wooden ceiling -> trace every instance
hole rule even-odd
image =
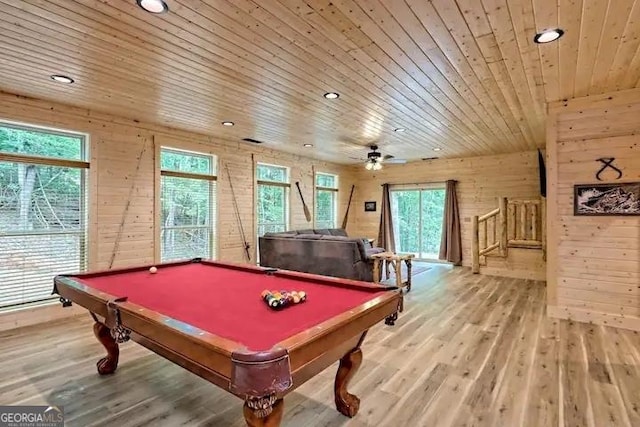
[[[144,11],[131,0],[0,0],[0,90],[59,102],[230,139],[255,138],[276,149],[348,164],[366,155],[366,144],[377,142],[383,153],[408,158],[467,156],[522,151],[545,145],[545,102],[636,87],[640,85],[640,0],[244,0],[166,0],[171,11],[157,16]],[[532,42],[536,30],[560,27],[566,32],[560,41],[541,46]],[[67,74],[75,79],[74,85],[63,85],[49,80],[51,74]],[[325,100],[324,92],[339,92],[338,100]],[[235,127],[222,127],[223,120],[235,121]],[[393,128],[407,128],[405,133],[394,132]]]

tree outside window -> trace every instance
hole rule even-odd
[[[321,229],[324,228],[336,228],[337,207],[338,185],[338,176],[324,173],[316,173],[315,178],[315,228]]]
[[[216,174],[214,157],[210,155],[188,152],[162,147],[160,164],[161,168],[161,261],[166,261],[199,257],[206,258],[215,258],[215,222]]]
[[[288,226],[289,198],[289,173],[288,168],[280,166],[263,164],[258,164],[256,172],[257,178],[257,214],[258,236],[262,236],[266,233],[271,232],[282,232],[287,230]]]
[[[86,138],[79,134],[4,123],[0,123],[0,307],[12,307],[51,299],[51,285],[53,277],[57,274],[78,272],[86,269],[87,254],[86,215],[86,176],[89,165],[86,161]]]

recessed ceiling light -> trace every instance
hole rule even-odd
[[[337,93],[333,92],[329,92],[324,94],[324,97],[328,99],[335,99],[339,98],[340,95]]]
[[[404,132],[407,130],[404,128],[397,128],[393,130],[396,132]]]
[[[303,144],[304,147],[309,148],[313,147],[313,144],[305,143],[307,144]]]
[[[558,29],[554,29],[546,30],[542,32],[536,34],[534,38],[534,42],[541,44],[548,43],[556,40],[560,38],[564,33],[563,29],[556,28]]]
[[[440,151],[443,149],[439,147],[435,147],[437,148],[433,148],[433,151]]]
[[[73,79],[70,77],[62,75],[51,75],[50,78],[55,81],[60,83],[69,84],[74,83],[74,79]]]
[[[234,122],[230,121],[223,121],[222,124],[224,126],[234,126]]]
[[[136,0],[137,4],[143,9],[148,12],[156,14],[164,13],[169,10],[168,5],[162,0]]]

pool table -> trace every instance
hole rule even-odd
[[[114,374],[119,360],[119,344],[131,339],[244,400],[243,416],[249,426],[278,426],[282,418],[284,396],[336,361],[340,361],[334,385],[336,407],[343,414],[352,418],[359,410],[359,399],[347,391],[347,385],[362,362],[361,346],[369,328],[383,320],[392,325],[401,306],[402,294],[396,287],[261,267],[195,259],[191,261],[157,264],[157,273],[151,273],[150,266],[59,276],[54,278],[54,289],[64,306],[75,303],[89,310],[95,321],[93,332],[108,354],[97,362],[98,374]],[[277,311],[269,308],[260,295],[264,289],[306,291],[307,301]]]

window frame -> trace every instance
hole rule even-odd
[[[325,172],[320,172],[316,171],[314,174],[314,211],[313,220],[314,228],[318,228],[318,220],[317,216],[318,212],[317,206],[318,194],[319,191],[328,191],[332,192],[333,204],[333,223],[331,228],[337,228],[338,214],[339,180],[339,175],[337,174]],[[331,187],[319,186],[317,183],[317,179],[319,175],[330,176],[335,179],[335,187]]]
[[[162,224],[162,180],[163,176],[188,179],[197,179],[209,182],[209,216],[210,220],[208,225],[173,226],[169,228],[174,230],[189,229],[208,229],[210,259],[217,259],[219,247],[218,200],[218,184],[219,160],[217,155],[210,153],[180,148],[176,148],[175,144],[167,144],[163,143],[158,145],[157,151],[156,178],[157,186],[155,207],[156,211],[155,215],[156,221],[156,245],[155,256],[156,262],[170,262],[169,259],[163,261],[162,231],[168,228]],[[202,173],[178,171],[166,169],[162,169],[162,152],[166,152],[206,157],[210,158],[210,172],[207,174]],[[214,181],[217,185],[210,185]]]
[[[92,176],[93,171],[89,160],[91,143],[88,133],[2,119],[0,117],[0,128],[6,128],[31,132],[38,132],[53,135],[79,139],[80,143],[80,159],[71,159],[30,154],[25,154],[6,152],[0,152],[0,162],[13,163],[19,163],[38,166],[50,166],[64,168],[76,169],[80,171],[79,205],[80,209],[79,221],[77,231],[60,230],[51,232],[43,231],[14,231],[0,232],[0,238],[4,237],[60,236],[79,236],[79,255],[77,272],[86,272],[92,264],[93,253],[91,249],[93,241],[90,236],[94,230],[90,230],[90,215],[93,215],[89,198],[96,197],[90,190],[94,189],[94,180]],[[0,312],[11,312],[28,307],[52,304],[58,300],[58,296],[52,295],[35,300],[25,301],[4,306],[0,305]]]
[[[254,203],[255,221],[256,242],[258,242],[260,236],[259,232],[261,224],[258,211],[259,203],[260,186],[268,186],[284,188],[284,226],[284,231],[290,230],[291,224],[291,170],[288,166],[273,164],[262,162],[256,162],[254,178],[256,184],[255,197]],[[277,168],[284,169],[286,173],[285,181],[278,181],[258,179],[260,166],[272,167]],[[258,246],[256,243],[256,257],[259,255],[257,251]]]

